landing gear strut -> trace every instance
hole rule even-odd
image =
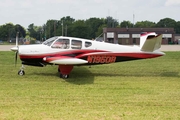
[[[25,68],[23,64],[18,72],[18,75],[22,76],[26,74],[25,73],[24,68]]]
[[[73,68],[73,65],[59,65],[58,71],[60,74],[60,78],[66,79],[69,78],[69,74]]]
[[[68,74],[62,74],[60,70],[60,68],[58,68],[58,71],[60,75],[60,78],[66,79],[70,77],[69,76]]]

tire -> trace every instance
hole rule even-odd
[[[63,79],[65,79],[69,78],[69,75],[63,75]]]
[[[60,74],[60,78],[66,79],[69,78],[69,75],[65,74]]]
[[[25,73],[23,70],[20,70],[18,73],[18,75],[22,76],[26,74]]]

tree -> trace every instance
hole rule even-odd
[[[147,21],[148,20],[144,21],[138,22],[134,25],[134,27],[141,28],[152,28],[156,26],[156,23],[155,22]]]
[[[98,31],[97,29],[96,36],[97,36],[101,35],[103,32],[103,28],[106,28],[108,26],[105,24],[101,24],[103,25],[99,26]]]
[[[5,25],[1,25],[3,26],[0,26],[0,40],[4,40],[3,41],[7,40],[7,30],[3,29],[5,28]]]
[[[21,37],[25,38],[26,34],[26,31],[21,25],[17,24],[15,26],[15,31],[18,32],[19,32],[19,37]]]
[[[180,21],[176,22],[175,30],[177,34],[180,34]]]
[[[56,35],[56,28],[55,30],[56,26],[57,22],[56,24],[57,20],[48,20],[46,23],[45,28],[44,32],[45,30],[45,37],[48,38],[52,37]],[[43,28],[44,28],[44,27],[43,26]]]
[[[124,19],[124,21],[120,23],[120,27],[123,28],[132,28],[133,26],[133,24],[129,21],[125,21]]]
[[[97,35],[96,33],[98,32],[99,27],[103,25],[104,23],[104,19],[95,18],[91,18],[87,20],[86,19],[85,23],[88,27],[89,28],[88,33],[89,31],[89,36],[94,39],[98,36]]]
[[[88,34],[89,27],[86,25],[84,20],[78,20],[74,22],[71,29],[72,29],[71,34],[70,32],[70,36],[82,38],[90,38],[89,33]]]
[[[36,36],[36,31],[34,29],[34,24],[33,23],[29,25],[28,28],[29,36],[35,38]]]
[[[174,19],[168,18],[163,18],[165,19],[161,19],[156,25],[156,27],[170,27],[175,28],[176,25],[176,21]]]
[[[6,23],[8,24],[2,25],[1,30],[1,39],[2,37],[4,41],[7,40],[7,41],[14,37],[15,37],[16,34],[14,26],[12,23]]]
[[[112,18],[113,17],[108,16],[105,20],[105,24],[107,24],[107,27],[110,28],[114,28],[118,26],[119,24],[117,20]]]
[[[59,22],[60,23],[58,27],[58,33],[62,33],[63,34],[59,34],[65,36],[70,36],[72,31],[72,26],[75,21],[76,20],[70,17],[71,16],[68,16],[61,18]]]
[[[32,25],[31,23],[28,27],[29,36],[37,40],[41,40],[42,28],[41,26],[34,26],[33,22]]]
[[[16,33],[19,32],[20,33],[19,36],[21,37],[25,37],[26,36],[26,32],[24,28],[20,25],[19,24],[15,25],[14,25],[11,23],[7,23],[7,24],[0,26],[0,38],[5,41],[5,40],[9,41],[11,39],[16,37]]]

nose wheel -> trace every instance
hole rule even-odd
[[[18,75],[22,76],[26,74],[25,73],[24,70],[19,70],[18,73]]]
[[[19,71],[18,70],[18,75],[22,76],[26,74],[25,73],[24,68],[26,68],[22,65]]]

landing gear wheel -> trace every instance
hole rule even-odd
[[[24,70],[20,70],[19,72],[18,70],[18,75],[22,76],[26,74],[25,73]]]
[[[60,72],[59,75],[60,73],[60,78],[66,79],[69,78],[69,75],[73,68],[73,65],[59,65],[58,70],[59,68]]]
[[[63,75],[63,79],[65,79],[69,78],[69,75]]]
[[[66,79],[69,78],[69,75],[65,74],[60,74],[60,78]]]

